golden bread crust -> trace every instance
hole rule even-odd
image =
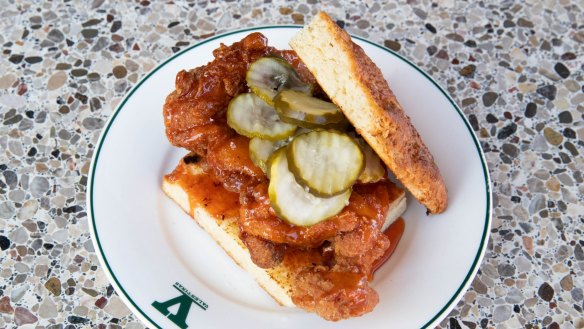
[[[304,28],[291,40],[290,44],[307,66],[332,101],[337,104],[356,129],[376,152],[388,167],[410,192],[428,209],[429,213],[441,213],[446,209],[448,201],[447,190],[438,168],[431,154],[390,88],[379,69],[358,45],[352,42],[351,37],[326,14],[320,11],[309,25]]]

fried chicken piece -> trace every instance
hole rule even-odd
[[[377,227],[368,223],[364,223],[356,229],[350,232],[344,233],[337,236],[332,239],[332,246],[334,250],[334,263],[339,267],[347,270],[356,271],[369,275],[371,275],[377,260],[384,255],[386,251],[390,246],[389,238]]]
[[[316,266],[302,271],[296,276],[294,285],[292,285],[292,299],[295,304],[302,308],[316,313],[327,320],[334,321],[362,315],[371,311],[379,301],[379,295],[368,284],[367,277],[361,273],[348,272],[322,266]]]
[[[276,244],[261,238],[243,232],[240,236],[241,239],[248,249],[252,261],[258,266],[262,268],[271,268],[277,266],[282,260],[284,256],[285,248],[283,245]]]
[[[228,46],[222,45],[213,52],[215,59],[206,65],[188,71],[182,70],[177,74],[175,82],[175,91],[168,95],[163,110],[164,121],[168,140],[175,146],[182,147],[201,155],[206,155],[212,148],[235,134],[233,130],[227,126],[225,113],[228,105],[232,98],[241,93],[249,91],[245,79],[247,70],[250,64],[262,56],[271,54],[283,57],[291,63],[297,70],[301,78],[306,82],[315,83],[315,79],[292,50],[280,51],[267,45],[267,38],[260,33],[252,33],[240,41]]]
[[[245,76],[249,63],[266,54],[271,49],[267,45],[267,39],[259,33],[254,33],[228,47],[223,44],[213,52],[215,60],[203,66],[188,71],[182,70],[176,75],[175,89],[167,98],[163,110],[167,137],[171,143],[203,155],[207,154],[207,150],[235,133],[226,125],[225,110],[231,99],[238,94],[247,90]]]
[[[225,188],[233,192],[246,193],[248,187],[252,187],[267,180],[263,172],[251,160],[249,154],[249,138],[240,135],[236,135],[215,144],[213,151],[207,154],[207,163],[210,168],[223,184]]]

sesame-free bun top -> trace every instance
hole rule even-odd
[[[401,183],[433,214],[440,213],[446,209],[448,201],[447,190],[438,168],[431,154],[390,88],[379,69],[358,45],[353,43],[349,34],[339,27],[327,14],[319,12],[312,21],[295,35],[289,43],[315,77],[322,88],[330,98],[343,112],[359,133],[376,152]]]

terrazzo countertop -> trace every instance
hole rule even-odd
[[[328,12],[348,31],[386,46],[414,62],[436,79],[458,103],[481,141],[493,182],[493,223],[486,255],[476,279],[451,314],[439,326],[445,328],[584,328],[584,196],[584,73],[584,3],[576,0],[540,1],[498,1],[412,0],[395,2],[341,1],[193,1],[164,4],[157,1],[29,1],[5,0],[0,3],[0,243],[0,328],[144,328],[143,324],[124,306],[103,273],[89,236],[86,200],[89,165],[100,131],[126,92],[158,64],[178,51],[214,34],[244,27],[307,22],[319,8]]]

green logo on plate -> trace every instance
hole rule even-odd
[[[208,306],[207,304],[189,291],[178,282],[177,282],[172,286],[179,291],[181,295],[163,302],[154,301],[151,305],[160,312],[179,327],[183,329],[189,328],[186,322],[192,303],[194,303],[204,310],[207,310]],[[169,308],[178,304],[179,306],[178,311],[173,315],[169,310]]]

